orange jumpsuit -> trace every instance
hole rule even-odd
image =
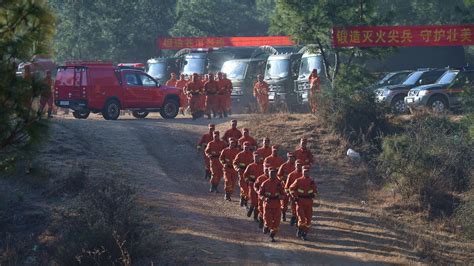
[[[250,136],[242,136],[242,137],[238,139],[238,143],[239,147],[243,147],[243,143],[247,141],[250,143],[251,150],[254,150],[257,145],[258,145],[254,138]]]
[[[249,197],[247,183],[243,174],[248,165],[249,165],[254,161],[253,159],[253,155],[252,151],[245,151],[245,150],[239,153],[238,153],[233,163],[235,169],[238,171],[239,177],[240,194],[242,199],[248,200]]]
[[[281,157],[277,155],[275,156],[271,155],[267,157],[266,158],[264,161],[264,165],[270,165],[270,167],[277,169],[279,169],[282,164],[285,163],[284,159]]]
[[[320,93],[320,77],[317,75],[318,74],[313,72],[309,77],[310,90],[309,93],[309,101],[311,109],[311,110],[314,114],[317,110],[317,93]]]
[[[270,177],[265,173],[259,176],[258,176],[254,184],[254,189],[257,193],[257,195],[259,190],[260,190],[262,183],[266,181]],[[259,216],[263,218],[263,199],[260,197],[258,197],[258,204],[257,204]]]
[[[297,148],[293,153],[295,157],[297,160],[301,160],[303,163],[303,165],[309,165],[313,164],[313,156],[310,150],[306,148],[304,149],[301,147],[297,147]]]
[[[238,153],[240,153],[240,149],[238,147],[234,148],[229,147],[225,149],[221,153],[220,157],[220,161],[224,167],[224,186],[225,192],[230,193],[231,195],[234,190],[238,175],[237,176],[237,171],[235,170],[233,166],[233,162]]]
[[[290,192],[292,196],[296,198],[296,208],[298,220],[298,225],[299,229],[307,233],[311,225],[313,200],[314,197],[317,192],[317,188],[315,183],[310,177],[306,177],[302,177],[297,179],[290,187]]]
[[[198,81],[191,81],[186,84],[185,90],[187,95],[188,95],[190,108],[192,113],[194,114],[199,111],[204,111],[204,109],[201,100],[202,90],[201,83]]]
[[[266,113],[268,110],[268,106],[269,102],[268,98],[269,90],[269,85],[264,81],[260,82],[256,82],[254,86],[254,96],[256,97],[262,113]]]
[[[258,205],[258,196],[256,191],[254,187],[257,177],[258,177],[264,174],[263,164],[262,162],[258,163],[254,162],[247,166],[247,167],[245,171],[244,172],[244,177],[247,182],[248,186],[248,194],[250,197],[250,207],[255,209]]]
[[[229,138],[234,138],[235,140],[239,140],[242,136],[242,134],[240,130],[236,128],[229,128],[224,134],[222,138],[222,140],[228,143],[229,143]],[[252,159],[253,161],[253,156]]]
[[[283,186],[285,187],[289,174],[293,172],[295,169],[295,163],[289,160],[288,161],[281,165],[278,171],[277,176],[282,183]],[[281,201],[282,212],[286,213],[288,206],[289,200],[289,196],[285,194],[284,196],[283,194],[283,198]]]
[[[281,197],[284,193],[284,188],[280,181],[276,178],[270,178],[262,183],[258,194],[262,197],[264,202],[263,207],[263,215],[265,226],[270,229],[270,232],[274,233],[278,231],[280,223],[281,217],[281,205],[280,203]]]
[[[188,102],[188,98],[187,98],[185,93],[184,88],[186,85],[187,81],[183,79],[178,79],[175,86],[180,89],[180,107],[183,111],[187,108],[189,104]]]
[[[176,87],[177,80],[176,78],[172,78],[168,80],[165,84],[166,86],[175,87]]]
[[[219,92],[218,82],[214,80],[208,80],[204,85],[204,89],[206,97],[206,108],[207,114],[211,114],[211,112],[215,114],[219,114],[219,105],[218,90]]]
[[[220,156],[222,151],[223,150],[227,147],[226,143],[220,140],[216,141],[217,140],[212,140],[214,141],[209,142],[205,151],[205,153],[208,157],[210,160],[210,167],[212,175],[210,182],[213,186],[217,186],[223,176],[223,167],[219,159]]]
[[[288,197],[290,194],[290,187],[298,178],[302,177],[302,173],[301,169],[299,172],[296,168],[294,171],[289,174],[287,180],[285,184],[285,190]],[[292,216],[295,217],[296,217],[296,205],[294,201],[293,200],[291,204],[291,208]]]
[[[267,157],[271,155],[272,151],[272,148],[270,147],[261,147],[256,150],[256,154],[257,152],[261,157],[262,159],[266,159]]]
[[[200,140],[197,144],[198,149],[202,150],[202,152],[204,159],[204,163],[206,171],[210,171],[210,161],[209,159],[204,152],[209,142],[213,141],[213,133],[207,133],[203,135]]]
[[[221,94],[221,107],[223,111],[229,113],[231,109],[232,102],[231,98],[231,94],[233,89],[232,83],[229,79],[225,78],[219,80],[220,82],[220,86],[222,91]]]

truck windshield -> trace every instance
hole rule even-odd
[[[194,73],[200,74],[204,74],[205,70],[206,59],[202,58],[187,58],[189,59],[185,59],[185,62],[182,73],[186,75],[191,75]]]
[[[165,78],[165,79],[168,77],[165,77],[166,73],[166,63],[164,62],[159,62],[157,63],[153,63],[149,64],[149,69],[147,73],[151,76],[153,77],[161,80]]]
[[[417,71],[415,72],[414,72],[409,76],[408,77],[403,83],[405,85],[415,85],[424,72],[422,71]]]
[[[226,73],[228,78],[231,79],[239,80],[240,79],[244,79],[245,72],[247,68],[248,64],[248,62],[238,61],[228,61],[224,63],[222,67],[221,72]]]
[[[277,60],[268,60],[267,64],[267,68],[265,74],[265,78],[283,78],[287,77],[289,72],[290,60],[288,59],[279,59],[281,60],[275,59]]]
[[[300,67],[299,72],[300,79],[301,78],[306,78],[311,73],[313,69],[317,69],[318,70],[318,74],[320,74],[323,67],[322,57],[319,54],[318,56],[314,56],[306,57],[302,58]]]
[[[460,71],[447,71],[440,77],[436,83],[437,84],[450,84],[455,78],[459,72]]]

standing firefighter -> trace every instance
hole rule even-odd
[[[233,89],[232,83],[231,80],[227,79],[227,77],[226,73],[222,73],[222,80],[221,85],[223,89],[223,95],[221,103],[223,105],[221,106],[224,112],[224,116],[226,117],[231,114],[231,110],[232,102],[231,96]]]
[[[180,102],[181,104],[180,111],[183,116],[185,111],[188,107],[188,99],[186,96],[184,89],[186,85],[187,81],[184,74],[182,74],[181,73],[180,78],[176,83],[176,87],[180,89]]]
[[[261,176],[264,172],[263,162],[261,158],[258,153],[253,152],[254,162],[247,166],[246,170],[244,172],[244,176],[246,181],[248,185],[248,193],[250,201],[250,206],[248,210],[247,215],[249,217],[251,216],[253,211],[254,216],[254,220],[257,220],[258,216],[258,196],[255,190],[254,185],[256,181],[257,177]]]
[[[238,173],[239,177],[240,195],[240,206],[247,206],[247,202],[249,197],[247,183],[243,174],[248,165],[250,165],[253,161],[253,154],[251,150],[250,149],[250,143],[246,142],[244,144],[244,150],[238,154],[237,155],[233,162],[234,168]]]
[[[317,192],[317,188],[315,183],[309,175],[309,167],[307,166],[303,168],[303,176],[295,181],[290,187],[290,192],[292,197],[296,203],[296,207],[298,220],[298,224],[297,237],[307,240],[307,234],[311,225],[313,200]]]
[[[317,69],[313,69],[309,77],[310,91],[309,97],[310,101],[310,105],[312,113],[316,113],[317,109],[317,96],[320,92],[320,78],[317,73]]]
[[[167,85],[165,86],[176,87],[177,79],[176,80],[176,75],[175,73],[171,73],[171,78],[164,84]]]
[[[290,222],[290,226],[292,226],[296,224],[297,219],[296,206],[295,201],[291,198],[290,187],[298,178],[302,177],[302,170],[303,164],[300,160],[296,160],[295,163],[295,170],[289,174],[287,180],[285,184],[285,190],[287,197],[292,200],[289,204],[291,205],[291,210],[292,216]]]
[[[259,74],[257,77],[257,81],[254,86],[254,96],[255,96],[260,107],[260,111],[265,114],[268,110],[269,101],[268,98],[269,90],[269,86],[263,79],[263,75]]]
[[[190,109],[191,113],[193,117],[193,119],[196,119],[203,116],[204,112],[204,107],[202,103],[202,84],[199,80],[199,77],[195,72],[192,77],[192,80],[187,83],[185,89],[187,96],[188,94]]]
[[[219,131],[214,131],[213,136],[213,141],[209,142],[205,151],[206,156],[210,159],[210,166],[212,177],[210,181],[210,192],[214,192],[218,193],[218,187],[219,183],[223,176],[223,167],[219,159],[222,151],[226,148],[227,144],[219,139]]]
[[[235,139],[231,138],[229,147],[223,150],[220,156],[220,160],[224,168],[224,182],[225,196],[225,200],[231,201],[231,196],[234,190],[235,186],[238,176],[237,172],[233,166],[233,162],[238,153],[240,153],[240,150]]]
[[[264,203],[263,208],[264,216],[264,233],[270,233],[270,237],[272,242],[276,242],[274,238],[279,229],[280,222],[281,218],[281,206],[280,201],[284,193],[284,189],[282,184],[277,178],[277,169],[273,168],[269,168],[269,176],[270,178],[262,183],[259,191],[259,195],[263,198]]]
[[[237,120],[232,120],[231,123],[231,128],[227,130],[224,134],[222,138],[223,141],[228,142],[229,139],[232,138],[238,140],[242,137],[242,133],[241,132],[237,127]]]
[[[287,179],[291,172],[295,171],[295,162],[296,160],[293,154],[294,153],[288,152],[287,154],[288,160],[283,164],[280,167],[277,174],[278,179],[281,181],[283,186],[285,187]],[[282,217],[283,221],[286,221],[286,212],[288,208],[289,199],[288,194],[287,196],[285,192],[285,195],[283,195],[283,199],[281,201],[282,213]]]
[[[305,138],[301,138],[300,143],[300,144],[293,153],[295,155],[296,159],[301,160],[305,166],[306,165],[310,166],[312,165],[314,161],[313,156],[311,152],[307,147],[307,139]]]
[[[204,89],[206,97],[206,112],[209,120],[210,118],[211,120],[211,112],[214,118],[218,115],[222,118],[222,114],[220,114],[219,109],[219,95],[218,97],[219,86],[218,82],[214,80],[214,75],[213,73],[209,73],[208,78],[210,79],[206,81],[204,85]]]
[[[41,95],[40,106],[40,111],[43,112],[46,105],[48,105],[48,118],[52,118],[53,102],[52,83],[52,79],[51,72],[50,70],[46,70],[46,75],[44,79],[44,83],[49,88]]]
[[[202,153],[204,159],[205,173],[205,179],[209,179],[211,177],[210,166],[210,161],[209,159],[204,152],[209,142],[213,141],[213,134],[215,130],[215,125],[213,124],[209,124],[208,129],[209,127],[209,132],[203,135],[199,141],[197,145],[197,150]]]

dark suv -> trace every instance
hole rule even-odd
[[[374,91],[385,86],[393,85],[397,85],[400,84],[406,80],[406,79],[413,71],[408,70],[404,70],[402,71],[398,71],[386,73],[379,81],[368,88],[370,91]]]
[[[380,88],[375,91],[376,97],[377,102],[385,105],[391,108],[392,112],[399,114],[406,113],[408,109],[405,103],[404,98],[408,95],[409,90],[417,86],[431,84],[435,83],[438,79],[447,69],[420,69],[410,74],[401,84],[395,85],[391,85]]]

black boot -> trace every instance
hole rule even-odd
[[[214,187],[214,191],[217,195],[218,192],[219,194],[218,187],[216,184]]]
[[[226,192],[225,195],[225,200],[230,201],[231,201],[230,194],[231,193]]]
[[[258,221],[258,213],[259,213],[257,208],[256,206],[254,210],[253,217],[254,221]]]
[[[276,242],[276,240],[274,238],[276,234],[273,230],[270,234],[271,242]]]
[[[254,207],[250,207],[247,212],[247,217],[251,217],[253,210],[254,212]]]
[[[270,230],[269,228],[265,226],[263,229],[263,233],[266,234],[267,234],[271,231]]]
[[[247,209],[248,205],[248,200],[247,199],[243,199],[243,207],[244,205]]]
[[[213,192],[214,192],[214,187],[211,183],[209,191],[210,193]]]
[[[240,206],[243,207],[244,205],[244,199],[242,196],[240,199]]]
[[[286,212],[284,211],[282,211],[282,220],[285,221],[286,221]]]
[[[302,235],[302,229],[301,231],[298,227],[297,230],[296,234],[297,238],[300,238]]]
[[[264,224],[263,218],[261,217],[259,217],[259,228],[263,228]]]
[[[301,239],[305,241],[307,241],[307,232],[302,232],[301,235]]]
[[[294,226],[296,223],[296,217],[294,216],[292,216],[290,222],[290,226]]]

